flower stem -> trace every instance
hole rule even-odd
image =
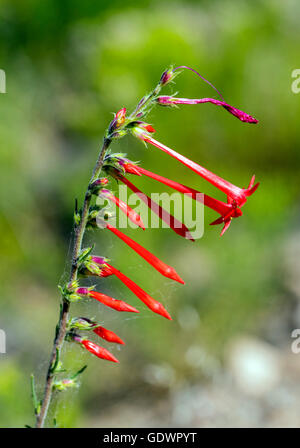
[[[66,334],[68,317],[70,307],[70,303],[63,297],[62,307],[60,313],[59,320],[56,328],[56,332],[47,373],[43,399],[42,399],[40,411],[36,418],[36,428],[43,428],[51,400],[53,381],[55,373],[52,368],[55,362],[56,357],[60,355]],[[73,244],[72,263],[69,281],[72,282],[76,280],[78,272],[77,259],[81,250],[82,243],[86,227],[91,200],[92,196],[89,188],[87,188],[83,204],[80,222],[78,226],[75,226],[75,236]],[[102,167],[105,154],[111,142],[110,139],[105,138],[96,163],[94,167],[89,185],[99,177]]]

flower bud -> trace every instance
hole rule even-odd
[[[115,117],[116,121],[116,127],[118,127],[124,124],[126,116],[126,108],[124,107],[116,113]]]
[[[174,67],[170,67],[170,68],[164,71],[160,79],[160,85],[163,86],[167,85],[170,82],[174,79],[177,74],[178,73],[174,73],[173,68]]]
[[[108,259],[104,257],[94,256],[89,255],[80,265],[79,268],[79,272],[82,274],[87,275],[91,275],[102,276],[102,269],[104,265]]]
[[[126,117],[126,108],[123,108],[117,112],[114,116],[114,118],[111,122],[108,129],[108,134],[111,138],[113,136],[114,132],[115,131],[125,123]]]
[[[73,318],[70,320],[68,325],[69,329],[88,330],[90,330],[96,327],[97,327],[98,324],[95,322],[87,318],[81,317],[75,317],[77,318]]]
[[[78,387],[78,384],[76,380],[74,379],[66,379],[59,381],[55,381],[53,384],[53,388],[54,390],[63,391],[70,388],[74,388]]]

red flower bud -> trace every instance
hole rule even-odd
[[[97,345],[97,344],[85,339],[81,339],[81,343],[85,349],[99,358],[103,359],[117,363],[119,363],[118,359],[113,355],[106,349]]]
[[[121,126],[125,121],[126,115],[126,108],[124,107],[117,112],[115,116],[117,125],[117,127]]]
[[[117,236],[129,246],[150,264],[159,272],[166,277],[170,278],[180,283],[184,284],[184,282],[179,276],[176,272],[175,269],[167,265],[146,249],[116,228],[109,224],[107,224],[107,229],[108,229]]]
[[[172,319],[170,315],[163,306],[162,304],[154,299],[129,278],[109,264],[106,264],[108,271],[113,273],[145,304],[149,309],[158,314],[172,321]]]
[[[92,331],[96,334],[103,339],[109,342],[116,343],[124,345],[125,344],[123,340],[113,332],[104,328],[105,327],[99,326]]]
[[[160,83],[161,87],[163,87],[173,80],[180,72],[176,73],[174,69],[171,66],[170,68],[164,71],[160,79]]]
[[[105,305],[115,310],[122,312],[132,312],[139,313],[139,311],[135,308],[123,301],[112,298],[102,293],[88,289],[89,288],[78,288],[77,290],[77,294],[84,296],[93,298],[98,301]],[[112,275],[110,274],[108,273],[108,275]]]
[[[126,115],[126,108],[122,108],[122,109],[118,111],[115,115],[113,120],[111,122],[108,129],[108,134],[111,135],[115,135],[118,133],[112,134],[112,133],[125,123]]]

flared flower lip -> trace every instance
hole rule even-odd
[[[137,129],[133,131],[134,135],[147,143],[149,143],[176,159],[200,176],[222,191],[234,201],[235,201],[236,205],[240,207],[246,203],[248,197],[252,195],[258,187],[259,183],[254,186],[255,176],[252,176],[248,187],[244,189],[238,187],[215,174],[193,161],[158,141],[146,132],[141,129]]]
[[[230,200],[229,198],[227,203],[225,203],[209,196],[194,189],[186,186],[177,182],[164,177],[145,169],[140,166],[127,162],[124,166],[126,173],[135,174],[136,171],[138,171],[139,175],[145,175],[163,184],[172,188],[181,193],[190,195],[194,200],[197,200],[215,211],[222,216],[215,221],[210,225],[225,223],[232,218],[236,218],[242,216],[242,211],[238,207],[235,202]],[[230,225],[226,225],[226,231]],[[224,233],[224,231],[221,231],[221,237]]]

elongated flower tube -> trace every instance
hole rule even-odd
[[[105,294],[95,291],[89,289],[89,288],[79,287],[81,288],[77,288],[76,293],[81,296],[86,297],[90,297],[111,308],[117,311],[122,312],[129,312],[140,313],[137,309],[132,306],[121,300],[118,300],[110,297]],[[107,274],[110,275],[108,270]]]
[[[217,100],[212,98],[191,99],[183,98],[177,98],[170,96],[159,96],[156,100],[160,105],[165,106],[173,106],[178,104],[197,105],[195,104],[211,103],[218,106],[222,106],[225,109],[231,114],[238,118],[240,121],[250,123],[254,123],[254,124],[258,123],[258,120],[246,113],[230,105],[224,101]]]
[[[163,262],[158,258],[146,249],[126,235],[122,232],[110,224],[108,222],[106,228],[108,229],[117,236],[143,258],[159,272],[163,275],[184,285],[184,282],[179,276],[176,272],[175,269],[168,265]]]
[[[86,339],[80,338],[80,341],[75,341],[78,342],[88,351],[99,358],[107,360],[112,362],[119,363],[119,360],[111,353],[106,349],[102,347],[99,346],[91,341],[90,341]]]
[[[195,162],[180,154],[156,140],[145,131],[138,127],[134,127],[132,131],[135,136],[147,143],[149,143],[165,152],[195,172],[234,200],[239,207],[246,203],[248,197],[252,195],[258,187],[259,183],[254,186],[255,176],[252,177],[248,187],[245,189],[240,188],[221,178]]]
[[[123,340],[112,331],[108,330],[105,328],[101,326],[98,326],[92,331],[96,334],[103,339],[109,342],[116,343],[123,345],[125,344]]]
[[[139,214],[138,214],[129,206],[124,202],[115,196],[113,195],[111,191],[106,189],[102,189],[100,192],[101,196],[102,196],[108,199],[116,204],[128,217],[133,223],[145,230],[145,227]]]
[[[118,277],[122,282],[151,310],[156,313],[172,321],[172,319],[170,315],[161,303],[155,300],[134,282],[126,276],[121,272],[109,264],[106,264],[108,270]]]
[[[209,196],[194,189],[186,186],[177,182],[156,174],[141,167],[128,162],[124,163],[124,168],[127,173],[134,174],[137,170],[140,175],[144,175],[151,178],[172,188],[181,193],[190,195],[193,199],[198,201],[202,203],[220,214],[222,217],[210,224],[213,225],[225,223],[221,235],[222,236],[228,228],[230,224],[232,218],[242,216],[242,211],[233,203],[225,203]]]
[[[195,241],[192,236],[188,228],[171,214],[164,209],[158,204],[140,190],[131,182],[124,176],[118,173],[116,175],[117,179],[121,180],[124,184],[136,194],[150,209],[176,233],[181,236],[192,241]]]

